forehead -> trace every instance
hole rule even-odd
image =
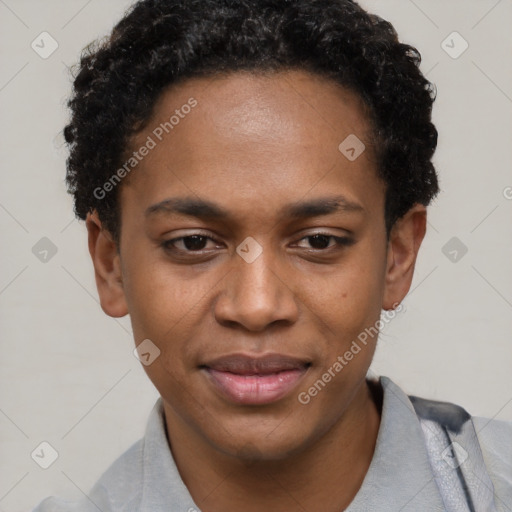
[[[347,199],[358,199],[350,196],[350,189],[358,188],[364,196],[363,181],[368,184],[366,192],[372,193],[371,181],[376,187],[382,185],[376,175],[370,133],[371,127],[365,106],[359,96],[329,79],[301,71],[282,71],[270,73],[237,72],[221,76],[188,79],[166,89],[155,104],[152,116],[130,145],[132,151],[153,140],[152,148],[131,173],[128,185],[136,185],[138,198],[147,205],[175,194],[206,197],[217,194],[227,198],[252,200],[270,192],[279,197],[303,195],[313,188],[322,188],[321,193],[331,192],[336,183],[343,183]],[[340,150],[340,146],[347,138],[351,141],[360,141],[365,149],[357,159],[351,160]]]
[[[256,72],[242,71],[189,79],[164,89],[155,105],[150,123],[155,126],[162,122],[168,121],[171,115],[193,97],[197,100],[201,116],[195,115],[198,120],[210,121],[214,118],[216,129],[213,134],[246,137],[267,135],[269,139],[279,139],[285,136],[301,134],[300,129],[308,125],[312,128],[306,131],[310,139],[314,132],[321,134],[325,130],[342,132],[348,128],[364,137],[370,127],[368,109],[358,94],[344,87],[328,77],[297,70]]]

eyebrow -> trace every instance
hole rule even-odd
[[[157,214],[178,214],[206,220],[228,220],[231,216],[229,211],[208,200],[188,197],[181,198],[168,198],[145,209],[145,217],[147,218]],[[364,212],[363,206],[358,203],[349,200],[342,196],[332,196],[330,197],[322,197],[306,201],[290,203],[283,206],[280,210],[279,215],[283,218],[301,219],[305,218],[321,216],[339,212]]]

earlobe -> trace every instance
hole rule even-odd
[[[119,252],[111,234],[105,229],[104,229],[96,211],[87,214],[86,225],[88,233],[88,245],[90,254],[93,262],[95,273],[95,278],[102,309],[108,315],[114,317],[120,317],[125,316],[128,312],[123,286],[121,265]]]
[[[396,222],[391,231],[388,246],[388,253],[383,309],[388,310],[392,309],[403,300],[410,288],[412,281],[417,255],[426,231],[426,207],[420,204],[416,204],[401,218]]]

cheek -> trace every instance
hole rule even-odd
[[[347,342],[352,337],[358,335],[360,331],[378,320],[381,310],[385,279],[385,263],[382,248],[361,246],[358,250],[353,252],[350,257],[335,267],[328,274],[321,276],[312,276],[300,286],[301,298],[307,307],[319,317],[330,329],[330,337],[335,335]]]
[[[372,253],[368,247],[362,247],[360,253],[354,253],[337,272],[324,281],[323,294],[317,287],[305,292],[311,299],[309,305],[321,321],[317,322],[319,329],[325,329],[325,339],[318,352],[319,358],[316,370],[300,390],[302,394],[297,397],[299,403],[307,409],[312,417],[323,416],[325,424],[331,424],[341,413],[340,404],[349,403],[361,382],[365,377],[374,355],[378,334],[378,322],[380,318],[384,283],[384,272],[385,266],[382,262],[382,250],[374,248]]]
[[[126,291],[129,296],[130,317],[135,341],[137,345],[148,338],[157,348],[158,355],[151,364],[143,367],[148,376],[163,397],[186,396],[187,392],[185,381],[193,357],[192,348],[198,322],[197,315],[201,313],[201,298],[204,294],[198,286],[192,286],[175,275],[170,275],[169,267],[158,265],[148,266],[146,271],[143,265],[138,265],[132,272],[130,282]]]
[[[151,250],[134,252],[126,262],[126,271],[129,276],[125,283],[125,290],[136,345],[149,338],[160,350],[158,362],[164,372],[177,376],[186,372],[197,356],[194,350],[197,340],[205,336],[210,320],[208,314],[208,299],[222,280],[222,276],[212,272],[203,272],[200,277],[189,268],[169,264],[155,249]],[[153,369],[146,367],[149,375]]]
[[[174,265],[166,261],[164,252],[158,248],[151,247],[145,243],[143,248],[139,242],[138,248],[132,251],[126,259],[124,267],[127,277],[124,287],[131,316],[141,328],[160,333],[170,329],[183,318],[187,316],[200,301],[202,295],[201,286],[187,277],[187,269]]]

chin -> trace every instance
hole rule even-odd
[[[224,444],[221,440],[212,444],[216,449],[228,456],[236,458],[246,462],[252,462],[277,461],[284,460],[304,450],[310,443],[301,436],[292,436],[288,433],[284,432],[273,438],[272,434],[262,433],[251,436],[246,435],[241,439],[228,438]]]

